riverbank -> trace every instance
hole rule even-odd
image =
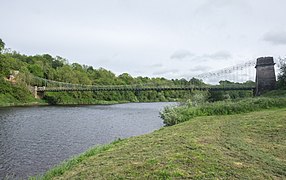
[[[43,101],[38,101],[34,102],[20,103],[10,103],[0,104],[0,107],[20,107],[37,106],[46,106],[50,105],[57,106],[64,106],[85,105],[107,105],[120,104],[129,103],[131,102],[125,101],[98,101],[98,102],[93,104],[87,103],[72,103],[62,104],[64,103],[58,104],[51,104],[47,102]]]
[[[112,105],[117,104],[134,103],[156,103],[151,101],[142,102],[138,102],[122,101],[105,101],[101,100],[95,101],[92,103],[75,103],[77,102],[71,103],[67,103],[51,104],[43,100],[39,100],[39,101],[32,102],[28,102],[22,103],[23,102],[7,103],[2,103],[0,104],[0,108],[3,107],[21,107],[38,106],[50,106],[48,105],[57,106],[70,106],[93,105]],[[178,102],[176,101],[162,101],[165,102]],[[157,100],[156,102],[158,102]]]
[[[68,179],[72,178],[77,179],[120,179],[129,178],[144,179],[148,178],[161,179],[173,178],[202,179],[214,179],[216,178],[229,179],[233,178],[238,179],[282,179],[286,177],[286,156],[284,152],[286,151],[286,136],[285,132],[286,128],[286,108],[274,109],[235,115],[220,116],[196,117],[189,121],[170,127],[165,127],[150,134],[117,141],[111,144],[92,149],[81,155],[47,172],[42,179]]]
[[[2,103],[1,102],[0,107],[22,107],[37,106],[43,106],[50,105],[46,102],[36,101],[34,102],[24,102],[26,103],[21,102],[7,103]]]
[[[16,107],[41,106],[45,106],[49,105],[58,106],[85,105],[108,105],[117,104],[130,103],[130,101],[114,101],[110,100],[110,101],[101,100],[91,99],[87,101],[88,100],[83,100],[74,98],[72,99],[68,99],[70,100],[65,102],[53,103],[49,102],[49,100],[45,99],[37,99],[32,97],[32,96],[27,99],[24,101],[20,101],[10,95],[0,95],[0,107]]]
[[[20,101],[8,94],[4,95],[0,95],[0,107],[9,107],[36,106],[56,105],[61,106],[80,105],[108,105],[117,104],[128,103],[131,101],[111,101],[113,100],[107,101],[102,100],[90,99],[89,101],[85,101],[80,99],[72,98],[74,99],[69,99],[69,101],[67,101],[59,103],[51,103],[49,100],[45,99],[38,99],[31,97],[28,98],[24,101]]]

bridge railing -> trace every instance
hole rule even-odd
[[[253,89],[256,87],[252,85],[236,84],[229,84],[227,85],[209,85],[197,86],[193,85],[181,86],[159,86],[161,85],[155,86],[134,85],[127,85],[101,86],[91,86],[93,85],[85,86],[71,86],[51,87],[38,87],[38,91],[110,91],[114,90],[114,91],[135,90],[139,90],[137,91],[144,90],[195,90],[199,89],[203,90],[214,89],[224,90],[222,89],[229,90],[249,89]]]

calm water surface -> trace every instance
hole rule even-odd
[[[0,179],[6,178],[11,179],[25,179],[29,176],[40,174],[62,161],[80,153],[95,145],[108,143],[119,138],[124,138],[151,132],[163,126],[162,120],[159,116],[159,112],[163,107],[175,103],[132,103],[125,104],[102,106],[78,106],[70,107],[62,106],[28,107],[0,108]]]

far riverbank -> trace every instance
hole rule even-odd
[[[168,101],[150,101],[140,102],[122,101],[108,101],[98,100],[91,103],[83,102],[74,102],[62,103],[52,104],[44,100],[39,99],[38,101],[28,102],[23,103],[23,102],[4,103],[0,103],[0,108],[3,107],[21,107],[38,106],[73,106],[80,105],[78,106],[85,105],[109,105],[118,104],[135,103],[148,103],[165,102],[179,102],[178,100]]]

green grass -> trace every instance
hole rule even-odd
[[[36,99],[32,97],[29,98],[24,101],[17,99],[10,94],[6,93],[8,94],[0,94],[0,107],[4,107],[17,106],[24,106],[41,105],[48,105],[48,103],[44,102],[46,101],[40,99]]]
[[[35,99],[32,94],[24,84],[20,83],[18,83],[14,84],[3,79],[4,78],[0,76],[0,107],[11,106],[23,106],[32,105],[45,104],[45,102],[43,100]]]
[[[257,112],[224,116],[218,116],[196,117],[189,121],[170,127],[165,127],[150,134],[137,137],[128,138],[106,146],[95,148],[82,155],[71,160],[47,172],[42,179],[286,179],[286,108],[280,109],[264,110]]]
[[[163,112],[160,113],[162,118],[164,119],[164,123],[168,126],[174,125],[180,123],[187,121],[195,117],[201,116],[222,115],[228,115],[235,114],[244,113],[262,110],[272,108],[277,108],[286,107],[286,96],[278,98],[263,97],[249,98],[237,100],[219,101],[211,103],[206,102],[198,106],[191,106],[185,105],[177,107],[166,107]]]
[[[286,97],[286,90],[272,90],[274,91],[270,91],[263,94],[262,96],[267,97]]]

